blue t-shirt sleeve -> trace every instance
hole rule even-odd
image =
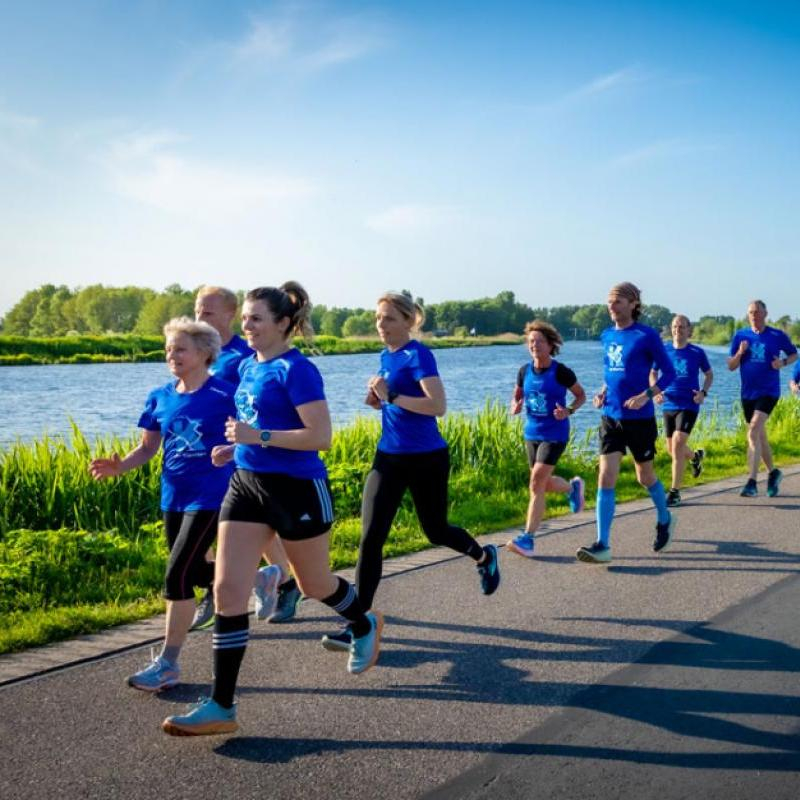
[[[160,431],[161,427],[154,415],[157,404],[156,392],[151,392],[148,396],[138,422],[137,427],[151,431]]]
[[[286,383],[286,387],[290,400],[295,407],[311,402],[325,399],[324,388],[322,378],[316,366],[307,360],[303,359],[294,363],[288,373]]]
[[[785,332],[781,332],[782,334],[782,340],[781,347],[784,352],[788,355],[792,355],[797,353],[797,349],[789,337]]]
[[[709,371],[711,368],[706,352],[702,348],[698,348],[699,352],[698,364],[701,371],[705,373]]]
[[[650,343],[654,364],[660,373],[657,383],[658,387],[663,391],[675,380],[675,371],[672,362],[667,353],[663,342],[657,333],[653,331]]]
[[[793,366],[792,378],[796,383],[800,383],[800,361],[796,361]]]
[[[424,347],[417,348],[417,358],[413,368],[412,373],[414,380],[419,381],[425,378],[439,376],[439,374],[435,359],[431,351]]]

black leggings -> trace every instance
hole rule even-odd
[[[406,489],[410,490],[418,518],[424,533],[433,544],[446,546],[477,561],[483,556],[483,549],[466,530],[449,524],[447,517],[449,465],[449,450],[444,448],[423,453],[389,454],[378,450],[364,488],[362,508],[362,535],[356,572],[356,584],[358,595],[364,609],[370,608],[382,575],[382,551]]]
[[[213,583],[214,565],[206,561],[205,554],[217,535],[218,511],[207,510],[185,511],[165,511],[163,515],[164,527],[170,554],[165,576],[164,597],[173,601],[193,599],[193,587],[208,587]]]

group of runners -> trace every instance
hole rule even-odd
[[[332,427],[322,379],[315,365],[291,345],[293,336],[311,337],[309,297],[301,285],[291,282],[248,292],[241,309],[241,324],[246,342],[231,332],[237,309],[236,295],[220,287],[204,287],[196,296],[195,319],[175,318],[165,326],[167,364],[175,379],[149,393],[139,422],[141,441],[130,453],[92,460],[89,470],[96,479],[112,478],[140,466],[163,450],[161,506],[170,554],[165,577],[166,633],[161,653],[127,681],[132,688],[156,692],[180,683],[179,655],[189,629],[213,624],[213,684],[211,694],[184,713],[166,718],[161,727],[172,735],[220,734],[237,730],[235,690],[249,635],[248,603],[253,592],[257,618],[279,623],[291,619],[302,596],[322,602],[343,617],[343,627],[322,637],[323,648],[348,653],[347,670],[354,675],[368,670],[378,659],[384,616],[372,605],[382,574],[383,549],[405,492],[409,491],[426,538],[472,558],[482,593],[491,596],[501,581],[496,547],[480,545],[467,531],[448,522],[449,451],[435,420],[446,412],[446,394],[432,352],[414,337],[424,319],[422,308],[405,294],[387,292],[376,301],[376,328],[384,345],[377,373],[367,381],[365,404],[382,413],[382,433],[363,490],[362,527],[355,586],[330,571],[329,533],[333,520],[333,501],[321,452],[331,447]],[[612,287],[606,304],[613,324],[603,333],[604,383],[592,402],[601,412],[596,541],[576,551],[579,562],[606,563],[611,560],[610,534],[615,512],[615,487],[625,451],[631,450],[638,481],[648,490],[657,513],[653,551],[662,552],[671,542],[686,464],[699,476],[705,452],[688,447],[688,439],[714,378],[704,350],[690,343],[691,325],[683,314],[673,318],[671,345],[664,345],[657,331],[638,322],[643,308],[639,289],[629,282]],[[530,498],[524,530],[508,544],[509,551],[531,557],[548,492],[566,493],[572,512],[584,508],[585,481],[579,475],[567,480],[553,473],[570,435],[569,417],[587,400],[574,371],[556,359],[563,339],[551,324],[536,319],[524,329],[532,360],[519,370],[510,411],[525,412],[524,436],[530,469]],[[748,424],[748,480],[741,495],[756,495],[759,464],[767,465],[767,494],[777,495],[782,475],[773,462],[764,424],[780,395],[779,370],[797,360],[797,351],[785,333],[766,325],[767,309],[758,299],[748,305],[749,327],[735,333],[727,366],[741,371],[743,411]],[[654,471],[657,429],[654,403],[662,405],[667,448],[672,457],[672,483],[668,493]],[[800,394],[800,368],[795,367],[790,387]],[[196,605],[195,587],[206,592]]]

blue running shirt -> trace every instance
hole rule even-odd
[[[664,392],[664,402],[662,408],[666,411],[691,410],[697,412],[700,406],[694,402],[693,395],[700,388],[699,379],[699,373],[710,371],[710,365],[705,352],[701,347],[689,343],[684,347],[677,350],[671,342],[665,345],[666,351],[673,365],[675,372],[675,379]]]
[[[233,470],[233,464],[215,468],[211,461],[211,451],[214,446],[227,444],[224,436],[226,419],[237,412],[233,397],[234,387],[212,376],[197,391],[190,393],[178,393],[175,380],[150,392],[137,427],[162,433],[162,445],[161,510],[169,511],[215,510],[219,508]]]
[[[222,347],[217,359],[209,366],[209,373],[235,386],[239,383],[239,365],[242,360],[253,355],[253,351],[241,337],[234,335],[228,343]]]
[[[800,359],[794,363],[791,378],[795,383],[800,384]]]
[[[566,390],[577,382],[574,372],[553,358],[548,369],[537,372],[532,361],[520,369],[517,383],[523,390],[524,405],[526,412],[526,420],[524,428],[524,439],[532,441],[565,442],[569,440],[570,425],[569,419],[557,420],[553,415],[556,405],[566,406]]]
[[[382,406],[382,433],[377,449],[392,454],[426,452],[442,449],[447,446],[439,431],[435,417],[418,413],[384,402]],[[378,373],[386,382],[391,392],[412,397],[425,397],[420,384],[421,379],[439,376],[434,356],[426,346],[412,339],[401,349],[394,352],[384,349],[380,355],[380,369]]]
[[[323,382],[317,367],[296,349],[292,348],[282,355],[265,362],[259,362],[254,355],[240,363],[240,380],[235,396],[238,419],[262,430],[295,430],[305,427],[295,407],[325,399]],[[235,449],[235,462],[237,467],[251,471],[279,473],[299,478],[325,478],[328,472],[317,451],[292,450],[273,446],[248,445],[238,444]]]
[[[783,353],[788,356],[798,352],[785,332],[767,325],[762,332],[758,333],[749,328],[742,329],[736,332],[731,343],[729,352],[731,356],[735,355],[741,341],[746,340],[749,345],[740,362],[741,386],[741,399],[753,400],[763,396],[780,397],[780,371],[772,368],[771,364],[774,358],[779,356]]]
[[[649,376],[652,365],[661,372],[658,387],[664,391],[672,382],[675,376],[674,369],[659,335],[653,328],[635,322],[626,328],[618,329],[614,326],[608,328],[600,335],[604,353],[604,381],[607,387],[605,403],[602,409],[603,414],[614,419],[642,419],[654,416],[654,405],[650,400],[639,410],[624,408],[623,403],[633,396],[641,393],[649,387]]]

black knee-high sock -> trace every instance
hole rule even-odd
[[[249,638],[249,618],[247,614],[232,616],[223,616],[217,613],[214,626],[213,641],[214,680],[212,698],[224,708],[230,708],[232,704],[240,667]]]
[[[370,629],[370,623],[365,614],[360,602],[354,586],[343,579],[337,576],[338,585],[336,590],[329,596],[320,600],[350,622],[350,627],[355,637],[359,637],[368,633]]]

